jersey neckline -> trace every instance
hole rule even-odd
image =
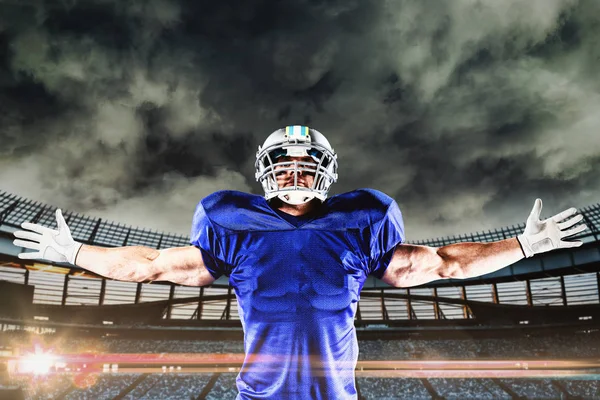
[[[266,207],[270,210],[280,219],[284,221],[295,228],[299,228],[320,217],[325,214],[325,202],[321,203],[316,209],[306,214],[299,216],[294,216],[290,214],[283,212],[276,208],[268,201],[263,197],[263,201],[266,203]]]

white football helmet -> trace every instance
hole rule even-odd
[[[331,184],[337,181],[337,156],[326,138],[318,131],[309,127],[296,125],[277,130],[267,137],[263,145],[258,148],[256,164],[256,180],[261,183],[267,200],[276,197],[289,204],[303,204],[316,197],[323,202],[326,198]],[[280,188],[277,182],[276,169],[278,174],[283,172],[294,171],[294,185]],[[315,175],[311,187],[298,186],[298,173]],[[310,156],[315,162],[289,161],[277,162],[278,158],[285,156],[292,157],[301,157]]]

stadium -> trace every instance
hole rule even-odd
[[[355,374],[360,399],[597,399],[600,392],[600,297],[600,204],[580,208],[589,229],[576,237],[584,246],[535,256],[488,275],[470,279],[437,281],[411,289],[392,288],[371,276],[363,288],[355,322],[361,352]],[[54,207],[0,191],[0,399],[230,399],[236,396],[235,378],[244,356],[243,336],[235,296],[226,278],[219,278],[213,285],[199,288],[180,286],[164,282],[136,283],[112,281],[73,266],[24,261],[16,257],[20,249],[12,245],[12,234],[24,220],[54,227]],[[73,213],[64,213],[76,241],[103,246],[145,245],[156,249],[188,245],[188,237],[142,229]],[[520,225],[414,243],[438,246],[465,241],[487,242],[516,236],[525,226]]]

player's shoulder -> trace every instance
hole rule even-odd
[[[359,189],[333,196],[327,201],[327,206],[330,218],[335,221],[342,221],[341,224],[345,226],[365,227],[377,223],[385,218],[391,205],[397,205],[394,199],[382,192],[374,189],[366,189]]]
[[[220,190],[222,191],[217,191],[203,198],[200,202],[201,205],[207,213],[222,212],[230,209],[254,207],[261,197],[256,195],[234,190]]]
[[[203,198],[198,204],[195,215],[195,219],[200,220],[200,219],[230,230],[246,230],[257,229],[264,224],[264,216],[267,212],[266,208],[268,207],[262,196],[252,194],[233,190],[225,190],[215,192]]]
[[[359,209],[365,211],[384,212],[393,204],[395,204],[395,200],[383,192],[374,189],[366,188],[362,188],[330,197],[330,207],[337,209],[345,209],[354,210]]]

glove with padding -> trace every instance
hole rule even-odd
[[[582,232],[588,227],[584,224],[572,227],[583,219],[583,215],[580,214],[574,217],[577,212],[577,208],[570,208],[545,220],[540,220],[540,215],[542,207],[542,203],[541,199],[536,199],[532,210],[527,220],[525,229],[523,234],[517,236],[526,257],[531,257],[535,254],[541,253],[561,248],[569,248],[581,246],[583,241],[566,241],[561,239]]]
[[[56,217],[58,230],[54,230],[40,225],[27,222],[20,225],[26,231],[17,231],[13,233],[16,238],[12,243],[16,246],[36,250],[36,252],[23,252],[17,255],[21,259],[41,259],[56,262],[66,262],[74,264],[78,252],[82,244],[74,240],[62,214],[61,209],[56,209]]]

